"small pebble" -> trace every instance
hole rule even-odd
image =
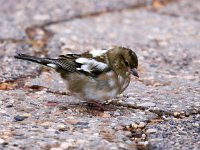
[[[146,138],[146,134],[142,134],[142,139],[145,139]]]
[[[6,141],[5,140],[0,138],[0,144],[2,144]]]
[[[135,98],[130,96],[130,97],[127,98],[126,101],[133,101],[134,103],[135,99]]]
[[[66,131],[70,129],[70,128],[63,124],[59,124],[57,127],[59,131]]]
[[[6,105],[6,108],[10,108],[13,107],[13,104],[10,104]]]
[[[20,116],[27,117],[25,118],[31,117],[31,114],[27,113],[24,114]]]
[[[155,68],[159,66],[156,64],[150,64],[149,66]]]
[[[135,129],[139,128],[137,127],[139,126],[135,123],[132,123],[131,126]]]
[[[110,118],[111,116],[108,112],[104,112],[101,117],[106,118]]]
[[[28,117],[24,116],[16,115],[18,116],[14,116],[15,121],[22,121]]]
[[[61,143],[60,148],[65,149],[67,149],[71,147],[75,147],[75,143],[74,139],[67,139],[66,142]]]
[[[144,145],[144,146],[148,145],[148,141],[141,141],[137,143],[139,144],[137,145]]]
[[[148,133],[153,133],[157,132],[157,129],[148,129],[147,128],[146,133],[150,134]]]
[[[153,139],[149,139],[150,142],[159,142],[164,140],[161,138],[155,138]],[[170,141],[173,142],[175,141]]]
[[[117,150],[120,149],[116,146],[112,146],[111,145],[110,150]]]
[[[146,124],[147,123],[141,122],[140,122],[138,126],[138,128],[144,128]]]
[[[128,149],[126,144],[123,143],[119,143],[119,147],[122,149]]]
[[[69,147],[73,147],[73,143],[65,142],[63,142],[60,146],[60,148],[64,149],[68,149]]]
[[[117,111],[115,112],[114,112],[113,116],[120,116],[121,114]]]
[[[199,127],[200,125],[199,123],[193,123],[194,128],[195,127]]]
[[[179,112],[174,112],[174,116],[176,117],[181,115],[180,114]]]

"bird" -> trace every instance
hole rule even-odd
[[[33,62],[50,67],[56,70],[60,75],[66,84],[66,89],[75,96],[87,102],[105,103],[110,99],[112,99],[123,92],[128,86],[130,82],[131,74],[139,78],[137,71],[138,65],[138,58],[135,52],[131,49],[119,46],[115,46],[109,49],[95,50],[88,51],[81,54],[73,54],[59,55],[58,58],[41,58],[24,54],[16,54],[15,58],[29,61]]]

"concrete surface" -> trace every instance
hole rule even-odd
[[[53,1],[45,1],[32,0],[28,2],[24,0],[0,0],[1,7],[0,12],[0,59],[1,63],[0,70],[0,149],[49,149],[53,150],[72,149],[145,149],[196,149],[200,149],[200,71],[200,29],[200,22],[199,18],[200,4],[198,0],[189,1],[185,0],[121,0],[99,1],[95,0]],[[132,78],[131,83],[125,92],[115,99],[111,100],[109,106],[110,110],[103,112],[91,111],[84,105],[80,104],[79,100],[65,92],[65,86],[59,75],[52,70],[33,63],[17,60],[12,57],[18,53],[23,53],[40,56],[48,56],[55,57],[60,54],[73,53],[80,53],[88,50],[108,48],[113,45],[128,47],[135,50],[139,58],[139,79]]]

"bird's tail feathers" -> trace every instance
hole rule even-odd
[[[33,56],[31,56],[24,54],[19,54],[15,56],[14,57],[18,59],[26,60],[40,64],[54,68],[58,67],[57,66],[56,59],[45,58],[41,58]]]

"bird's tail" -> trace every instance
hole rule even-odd
[[[45,58],[41,58],[33,56],[31,56],[24,54],[19,54],[15,56],[14,57],[18,59],[26,60],[40,64],[54,68],[57,66],[57,62],[56,59]]]

